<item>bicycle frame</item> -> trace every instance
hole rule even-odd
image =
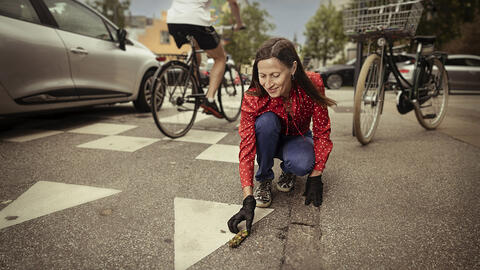
[[[191,96],[195,98],[204,98],[205,96],[203,89],[201,85],[199,77],[200,77],[200,73],[199,64],[197,58],[197,54],[204,53],[204,49],[196,49],[195,46],[194,38],[188,34],[187,39],[188,39],[190,43],[191,49],[187,57],[186,64],[190,67],[189,70],[189,74],[193,76],[195,78],[195,82],[196,86],[199,91],[199,93],[192,95]]]
[[[391,72],[395,79],[397,84],[401,89],[402,92],[406,92],[410,101],[412,101],[418,98],[418,85],[417,80],[422,78],[425,68],[431,71],[432,66],[426,66],[430,63],[427,61],[428,57],[438,57],[436,53],[432,53],[431,55],[427,56],[422,55],[422,50],[424,45],[422,42],[418,42],[416,50],[415,60],[412,78],[413,78],[412,84],[402,75],[397,66],[394,60],[393,45],[392,39],[386,38],[387,45],[389,50],[384,50],[381,56],[382,60],[382,65],[385,72],[382,77],[383,77],[383,83],[387,82],[389,76]],[[444,61],[442,58],[442,64]]]

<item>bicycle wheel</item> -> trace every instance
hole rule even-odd
[[[421,126],[428,130],[436,129],[440,124],[445,116],[448,102],[449,90],[447,73],[441,61],[434,57],[425,68],[417,74],[415,89],[417,89],[417,102],[414,102],[415,114],[417,119]]]
[[[163,66],[157,76],[155,82],[152,95],[152,113],[157,126],[163,134],[169,137],[176,138],[183,136],[190,130],[194,122],[199,105],[199,101],[195,96],[197,93],[197,87],[194,76],[189,71],[189,66],[182,62],[178,61],[170,61]]]
[[[241,109],[241,104],[243,99],[244,89],[245,88],[244,81],[241,77],[241,73],[233,66],[227,65],[225,71],[224,77],[221,84],[217,94],[220,108],[227,121],[232,122],[238,119]]]
[[[378,125],[383,104],[382,88],[383,86],[381,60],[379,56],[373,53],[372,55],[368,56],[363,64],[357,81],[355,97],[354,98],[354,124],[355,136],[360,143],[364,145],[368,144],[372,139]]]

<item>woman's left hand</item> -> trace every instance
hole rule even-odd
[[[306,196],[305,201],[305,205],[309,205],[313,200],[313,205],[318,208],[321,204],[323,199],[323,184],[321,178],[321,174],[317,176],[309,176],[307,179],[305,190],[303,196]]]

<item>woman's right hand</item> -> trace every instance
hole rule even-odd
[[[227,223],[230,231],[235,234],[239,232],[238,228],[238,224],[244,220],[246,221],[246,228],[249,234],[250,232],[251,234],[251,229],[253,222],[254,216],[254,212],[256,205],[256,201],[253,196],[254,195],[248,195],[243,201],[243,206],[238,213],[233,216],[229,219]]]

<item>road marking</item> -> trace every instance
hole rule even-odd
[[[109,136],[105,137],[92,141],[76,146],[82,148],[87,148],[109,150],[122,151],[129,152],[133,152],[160,140],[161,139],[148,138],[140,137],[124,136],[117,135],[113,136]]]
[[[50,136],[58,134],[63,133],[63,131],[50,130],[30,129],[17,129],[19,130],[14,130],[7,132],[1,134],[1,136],[4,141],[15,142],[25,142],[33,140]]]
[[[239,158],[238,160],[239,152],[239,146],[237,145],[232,145],[214,144],[209,147],[197,156],[196,159],[227,162],[234,163],[239,163]]]
[[[192,129],[184,136],[176,139],[172,139],[168,138],[168,140],[172,140],[186,142],[200,143],[209,144],[215,144],[226,136],[229,133],[223,132],[210,131],[202,130],[198,130]]]
[[[121,192],[120,190],[100,188],[87,186],[44,181],[39,181],[5,208],[0,211],[0,229],[14,225],[36,218],[82,204],[112,195]]]
[[[75,133],[85,134],[102,135],[115,135],[126,131],[138,127],[134,125],[117,124],[103,123],[96,123],[79,128],[71,130],[68,132]]]
[[[174,263],[176,270],[182,269],[186,269],[199,261],[226,243],[235,235],[229,232],[227,221],[243,206],[237,205],[175,197],[174,201],[175,223],[174,243],[175,253]],[[271,213],[275,209],[255,208],[255,214],[254,223]],[[241,222],[239,229],[245,228],[245,222]]]
[[[176,113],[172,115],[165,117],[160,118],[161,122],[177,124],[187,124],[190,122],[191,118],[191,112],[186,112],[184,113]],[[208,118],[213,118],[213,116],[201,113],[201,111],[198,111],[195,119],[195,123],[197,123]],[[164,109],[163,106],[162,109]],[[199,109],[202,110],[204,109]]]

